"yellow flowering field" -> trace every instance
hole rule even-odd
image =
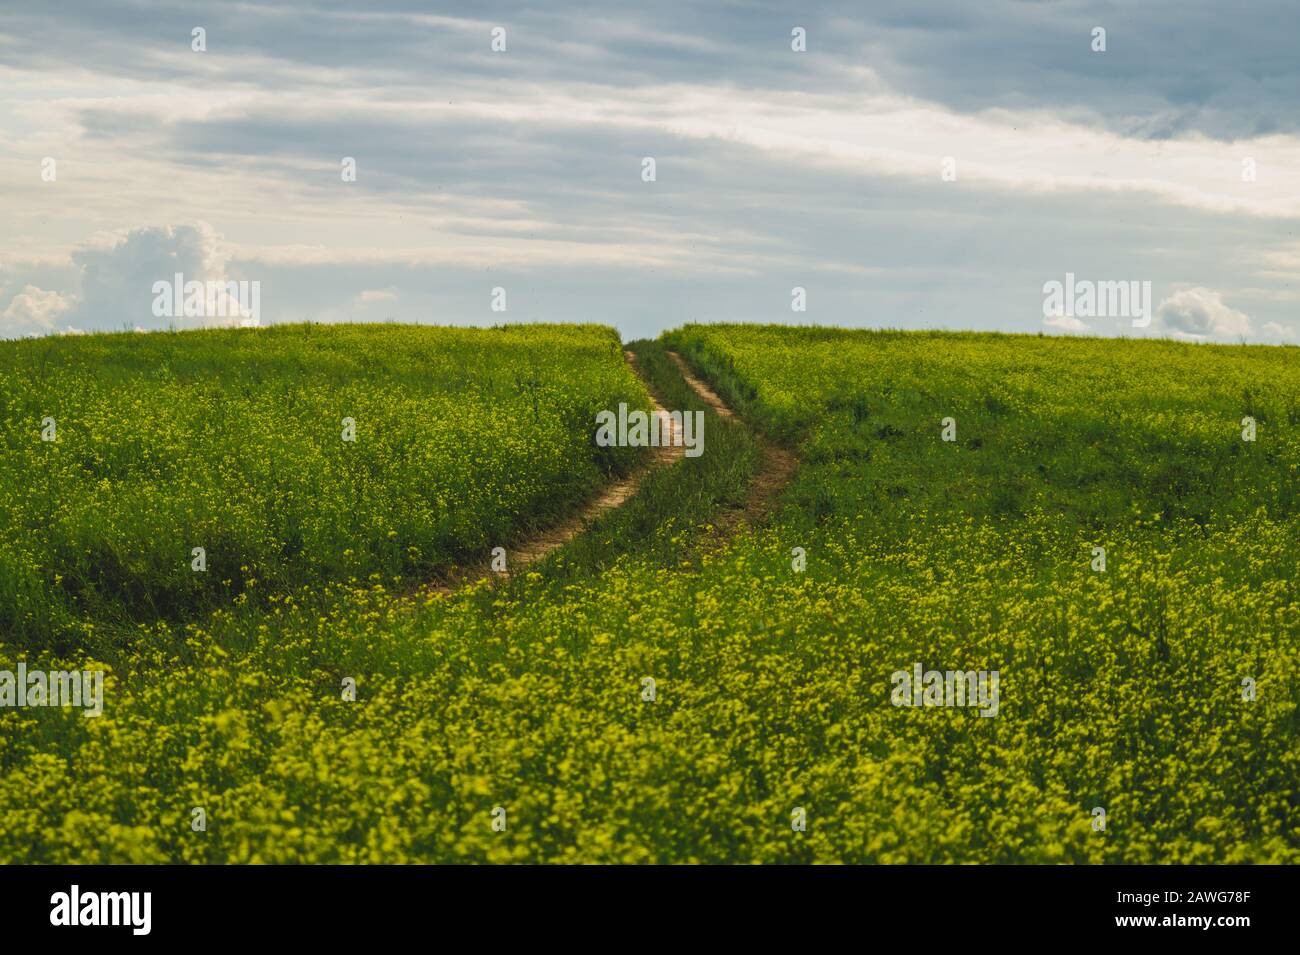
[[[616,335],[595,325],[478,331],[423,327],[298,325],[257,330],[108,335],[5,342],[0,347],[0,632],[20,647],[98,645],[84,625],[187,618],[240,597],[373,573],[421,581],[433,571],[551,522],[594,492],[608,472],[625,470],[633,461],[627,449],[591,447],[586,424],[599,409],[646,401],[644,389],[625,365]]]
[[[1300,862],[1300,546],[1295,490],[1300,456],[1297,350],[1033,337],[865,332],[747,326],[689,326],[665,336],[747,419],[800,453],[802,465],[769,521],[721,540],[717,528],[755,462],[742,427],[708,416],[704,455],[681,462],[627,505],[625,514],[524,575],[412,600],[376,569],[277,587],[257,606],[232,602],[186,622],[136,619],[128,647],[91,661],[109,669],[102,717],[50,708],[0,710],[0,856],[22,862],[837,862],[1128,863]],[[972,706],[897,690],[914,669],[997,674],[996,691]],[[661,345],[640,345],[644,365],[666,376]],[[85,667],[85,653],[27,658]],[[15,667],[20,648],[6,641],[0,669]]]

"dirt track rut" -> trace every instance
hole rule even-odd
[[[492,571],[490,560],[453,571],[444,578],[427,586],[423,590],[450,595],[470,583],[491,577],[504,577],[524,569],[559,549],[589,528],[598,518],[623,504],[636,493],[648,475],[657,469],[674,463],[684,456],[684,448],[670,443],[675,434],[674,422],[647,384],[655,414],[661,419],[661,434],[669,436],[670,444],[652,448],[648,459],[633,472],[607,486],[598,497],[564,520],[509,548],[506,573]],[[759,437],[763,465],[751,481],[750,492],[743,507],[721,512],[714,524],[722,534],[727,534],[742,522],[755,523],[770,511],[780,490],[787,484],[797,465],[797,458],[791,453]],[[738,420],[737,416],[704,381],[694,374],[678,353],[668,353],[689,386],[721,418]],[[635,353],[625,350],[624,357],[635,372],[637,368]]]

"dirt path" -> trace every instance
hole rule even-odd
[[[592,525],[599,517],[620,506],[635,494],[648,475],[656,469],[673,463],[683,457],[685,449],[677,444],[675,423],[647,383],[647,388],[655,414],[659,419],[664,445],[650,448],[647,460],[631,473],[605,487],[599,496],[565,520],[506,550],[506,572],[493,571],[489,560],[450,572],[447,576],[423,589],[437,593],[450,594],[473,582],[489,577],[506,577],[539,561],[568,543]],[[634,352],[624,351],[625,359],[635,372],[638,364]]]
[[[716,523],[727,533],[742,521],[755,524],[770,512],[780,491],[791,479],[799,461],[794,454],[756,435],[763,459],[761,468],[751,481],[750,492],[743,508],[722,514]],[[737,419],[736,415],[708,385],[694,373],[678,353],[669,350],[668,354],[689,386],[720,418]]]
[[[445,577],[422,588],[422,592],[451,594],[471,583],[487,578],[500,578],[527,568],[567,544],[590,527],[598,518],[623,504],[634,495],[651,472],[683,458],[685,449],[675,444],[676,430],[672,419],[647,383],[647,390],[667,444],[651,448],[647,460],[631,473],[607,486],[599,496],[567,519],[506,550],[506,572],[492,571],[491,559],[450,571]],[[751,481],[750,491],[744,506],[721,512],[713,522],[718,533],[716,540],[724,540],[741,522],[756,523],[769,513],[779,492],[789,481],[797,465],[796,456],[760,437],[758,441],[763,459],[761,468]],[[736,420],[737,416],[708,385],[694,374],[679,354],[669,351],[669,355],[688,385],[719,417]],[[636,355],[626,350],[623,357],[637,371]]]

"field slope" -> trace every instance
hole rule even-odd
[[[153,618],[115,659],[103,717],[40,708],[0,712],[0,851],[6,861],[357,862],[459,861],[796,862],[1300,862],[1300,530],[1297,526],[1300,368],[1294,350],[1007,336],[857,332],[751,326],[686,326],[657,343],[636,343],[637,365],[668,407],[706,410],[705,453],[651,474],[637,495],[525,574],[414,600],[382,579],[317,578],[316,587],[274,591],[261,607],[228,603],[186,622]],[[923,669],[999,672],[996,706],[895,706],[895,675]],[[800,458],[799,470],[754,527],[735,520],[764,461],[754,429]],[[723,418],[682,381],[664,346],[680,354],[740,417]],[[545,388],[559,388],[563,371],[538,370]],[[614,341],[610,372],[627,373]],[[190,826],[200,806],[208,828]]]
[[[234,601],[352,579],[423,580],[441,568],[550,524],[596,492],[607,476],[633,466],[633,450],[592,446],[588,425],[597,411],[624,401],[643,408],[649,398],[625,365],[616,335],[595,326],[476,329],[304,325],[263,330],[111,335],[9,342],[0,348],[0,632],[22,647],[101,646],[98,630],[157,619],[186,620]],[[195,547],[203,548],[203,570],[195,570]]]

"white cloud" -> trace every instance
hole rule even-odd
[[[1089,261],[1100,275],[1139,275],[1168,290],[1189,283],[1226,289],[1253,317],[1186,292],[1168,300],[1164,333],[1192,339],[1235,338],[1243,327],[1282,342],[1291,337],[1300,245],[1286,246],[1300,217],[1300,134],[1284,70],[1261,78],[1241,64],[1288,61],[1280,31],[1219,12],[1184,17],[1179,38],[1129,27],[1126,58],[1092,57],[1078,41],[1074,12],[1004,3],[952,31],[948,14],[910,3],[908,13],[809,20],[810,54],[790,53],[784,12],[727,11],[678,17],[592,13],[582,6],[511,18],[509,56],[491,55],[485,38],[494,21],[382,8],[353,11],[237,3],[209,30],[226,38],[211,55],[195,56],[185,42],[139,43],[137,22],[86,4],[84,15],[29,16],[1,39],[0,91],[0,182],[34,184],[11,194],[0,239],[0,336],[55,330],[160,327],[150,310],[150,283],[183,270],[187,279],[278,276],[277,317],[459,317],[479,315],[484,270],[529,281],[534,307],[549,314],[604,299],[610,322],[636,314],[780,317],[786,288],[809,282],[823,322],[924,324],[937,313],[968,327],[1106,335],[1115,329],[1063,316],[1039,323],[1014,294],[1023,272],[1059,274],[1058,263]],[[954,311],[944,299],[962,272],[986,277],[991,292]],[[1176,53],[1201,32],[1216,40],[1191,68]],[[37,183],[33,156],[59,156],[58,183]],[[173,222],[178,210],[205,223],[92,233],[131,224]],[[639,158],[658,156],[658,183],[639,181]],[[360,180],[341,182],[340,156],[358,157]],[[940,179],[940,161],[954,156],[958,180]],[[350,41],[340,57],[319,55],[342,36]],[[1208,114],[1234,118],[1205,136]],[[419,270],[438,275],[440,287],[423,286]],[[1244,159],[1258,176],[1243,182]]]
[[[392,288],[387,289],[369,290],[364,290],[357,295],[354,302],[359,305],[365,305],[393,301],[397,300],[399,296],[396,290]]]
[[[1269,322],[1262,325],[1260,330],[1261,336],[1266,340],[1274,342],[1295,342],[1300,341],[1300,335],[1295,328],[1285,326],[1276,322]]]
[[[75,287],[60,291],[45,291],[30,284],[12,300],[0,318],[5,334],[79,333],[84,330],[156,329],[174,325],[179,328],[240,325],[248,311],[215,284],[230,281],[226,271],[229,254],[219,234],[205,221],[191,224],[143,227],[124,233],[95,233],[70,254],[76,272]],[[217,313],[199,317],[158,317],[153,314],[154,284],[159,281],[173,282],[178,272],[188,281],[214,283],[214,294],[208,298]]]
[[[958,180],[1014,191],[1142,194],[1156,201],[1196,209],[1270,217],[1300,216],[1300,136],[1274,133],[1227,143],[1192,133],[1176,138],[1153,140],[1097,128],[1036,107],[964,113],[881,85],[874,72],[863,70],[849,78],[850,88],[774,95],[769,90],[686,82],[648,84],[632,89],[585,84],[536,84],[519,88],[505,101],[497,93],[494,78],[457,86],[454,100],[413,101],[365,86],[330,85],[327,100],[315,88],[261,92],[203,90],[201,94],[63,97],[49,106],[73,128],[90,117],[119,131],[122,149],[137,148],[172,129],[178,121],[263,125],[269,117],[286,111],[309,126],[329,129],[342,118],[396,135],[409,128],[411,151],[443,147],[420,140],[420,132],[442,127],[453,137],[459,129],[508,124],[526,133],[578,138],[582,129],[624,130],[647,137],[657,134],[704,143],[730,142],[805,164],[811,174],[826,166],[865,177],[894,176],[938,183],[940,158],[950,156],[957,160]],[[1248,183],[1241,180],[1241,157],[1255,159],[1260,178]],[[262,194],[286,201],[285,182],[262,182]],[[237,166],[224,172],[250,191],[259,185]],[[320,158],[300,154],[293,175],[308,174]],[[172,142],[171,148],[192,149],[189,144]],[[246,150],[264,145],[251,139]]]
[[[1221,293],[1202,287],[1196,287],[1182,290],[1162,300],[1155,312],[1161,327],[1173,337],[1190,340],[1231,339],[1252,335],[1251,319],[1244,313],[1227,306],[1222,300]]]
[[[56,330],[56,322],[72,305],[66,297],[57,291],[44,290],[29,284],[13,298],[0,316],[0,321],[7,332],[17,335],[32,335],[47,334]]]
[[[1077,317],[1062,315],[1054,315],[1043,318],[1044,326],[1069,333],[1080,333],[1089,331],[1089,326]]]

